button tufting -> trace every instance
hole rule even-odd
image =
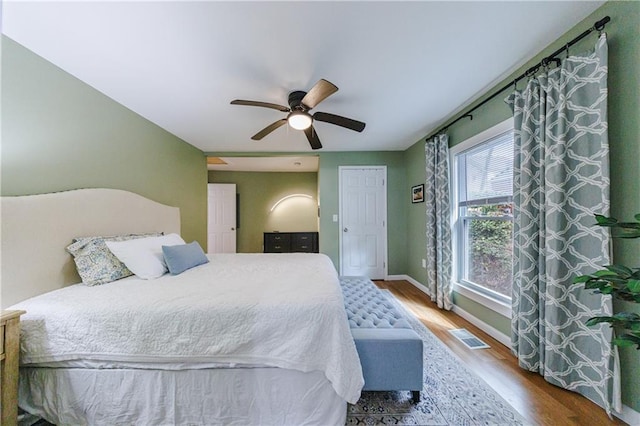
[[[367,278],[341,278],[340,282],[342,287],[345,306],[349,323],[352,328],[411,328],[408,323],[385,297],[381,291]]]

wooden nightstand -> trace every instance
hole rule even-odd
[[[18,398],[19,347],[20,335],[20,317],[26,311],[2,311],[0,317],[0,421],[0,425],[12,426],[17,424]]]

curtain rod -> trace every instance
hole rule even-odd
[[[533,66],[517,77],[510,83],[506,85],[474,107],[451,122],[444,126],[439,130],[429,135],[426,139],[427,140],[433,136],[441,133],[448,129],[450,126],[467,117],[473,120],[472,112],[479,108],[509,88],[516,85],[518,81],[537,72],[540,67],[546,66],[552,62],[556,62],[557,67],[560,63],[560,59],[555,57],[568,49],[572,46],[595,30],[602,31],[606,24],[610,22],[610,16],[605,16],[604,18],[598,21],[591,27],[570,41],[564,46],[551,54],[543,58],[540,63]]]

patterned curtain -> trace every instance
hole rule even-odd
[[[434,137],[425,143],[426,165],[425,202],[427,219],[426,223],[427,251],[426,255],[427,263],[427,289],[432,301],[436,302],[438,307],[448,310],[452,309],[451,294],[451,272],[452,266],[450,217],[451,213],[449,199],[449,162],[448,135],[442,134]]]
[[[621,408],[617,368],[617,352],[611,344],[611,332],[608,326],[588,327],[584,324],[589,318],[598,315],[612,315],[612,302],[610,296],[596,295],[571,282],[575,276],[592,272],[610,263],[610,240],[606,230],[595,226],[594,213],[609,215],[609,170],[607,126],[607,49],[606,34],[601,34],[594,52],[585,56],[570,56],[558,67],[530,80],[524,90],[515,92],[506,100],[514,112],[514,267],[512,333],[512,349],[522,368],[540,373],[550,383],[580,393],[604,408],[608,413]]]

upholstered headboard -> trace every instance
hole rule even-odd
[[[180,213],[178,208],[164,205],[127,191],[111,189],[79,189],[64,192],[24,196],[2,197],[0,207],[1,218],[0,283],[0,305],[5,308],[33,296],[57,289],[70,284],[80,282],[72,257],[65,250],[75,236],[101,236],[153,232],[180,233]]]

